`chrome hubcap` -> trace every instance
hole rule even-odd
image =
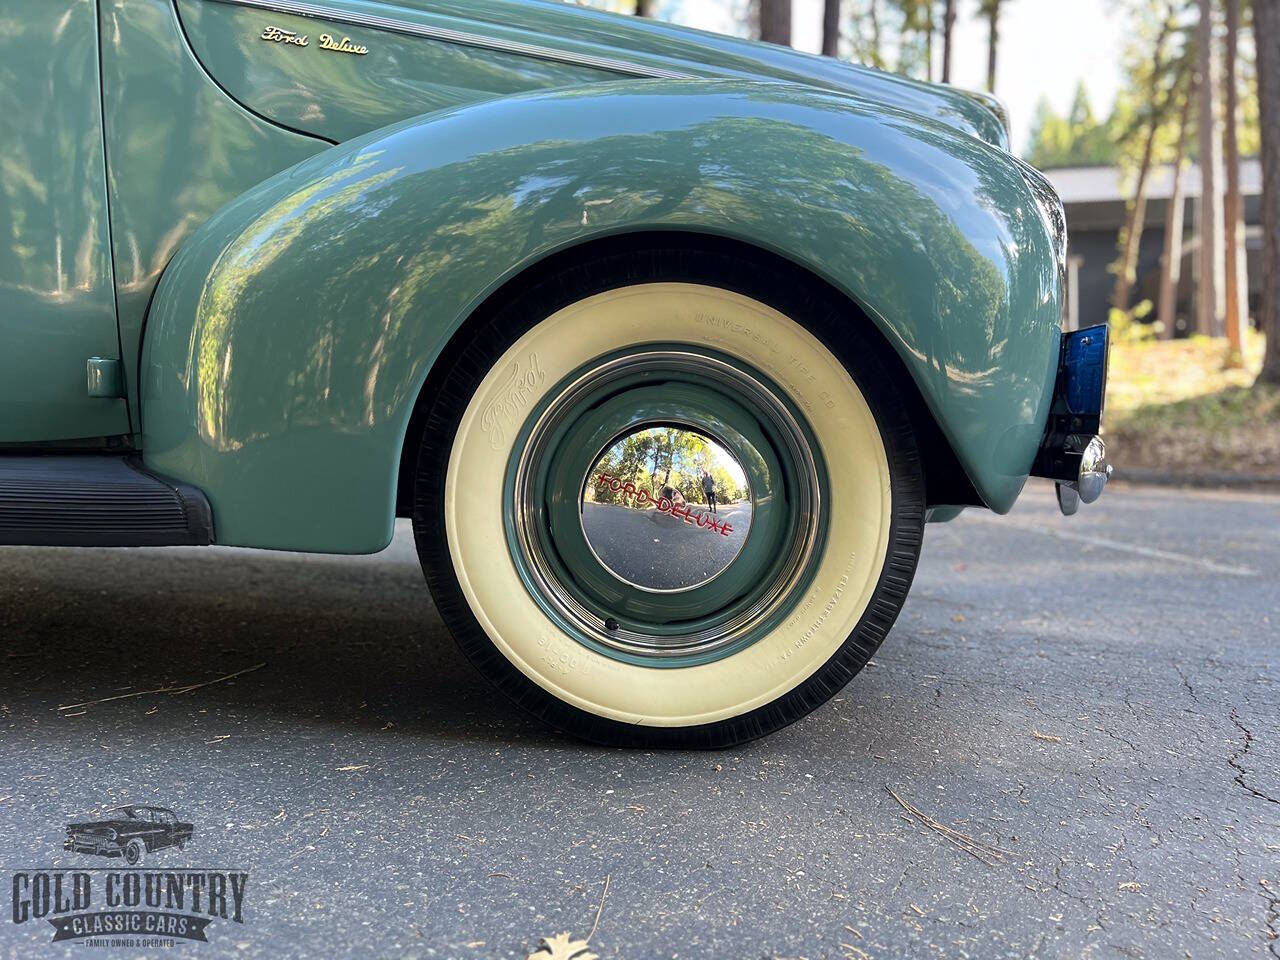
[[[581,508],[584,535],[596,558],[619,579],[638,588],[655,592],[689,590],[710,582],[731,564],[744,547],[750,527],[753,503],[745,471],[735,457],[716,440],[688,427],[670,425],[639,427],[617,441],[600,456],[584,481]]]
[[[803,422],[767,379],[729,359],[690,348],[647,348],[601,360],[567,378],[532,415],[513,456],[508,484],[511,508],[507,526],[513,556],[529,591],[549,615],[585,644],[629,659],[674,666],[725,655],[764,634],[787,614],[814,562],[824,531],[821,506],[825,471]]]

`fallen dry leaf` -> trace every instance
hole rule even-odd
[[[599,960],[598,955],[589,951],[587,940],[574,940],[567,931],[552,937],[542,939],[538,950],[528,956],[527,960]]]

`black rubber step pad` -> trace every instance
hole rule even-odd
[[[20,456],[0,455],[0,545],[122,546],[205,545],[213,542],[212,514],[207,498],[196,488],[168,480],[146,471],[138,457],[87,455]]]

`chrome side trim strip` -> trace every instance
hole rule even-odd
[[[292,0],[212,0],[216,2],[265,10],[437,40],[445,42],[604,70],[637,77],[661,79],[690,79],[694,75],[609,58],[558,50],[538,45],[506,40],[384,17],[347,11],[336,11],[321,4]]]

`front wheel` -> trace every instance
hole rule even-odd
[[[429,395],[416,474],[414,523],[417,547],[439,610],[470,660],[515,702],[563,730],[598,743],[721,748],[775,731],[824,703],[861,669],[882,641],[904,601],[918,559],[923,522],[923,476],[909,421],[865,323],[834,292],[715,253],[669,248],[596,255],[503,299]],[[721,491],[715,514],[706,507],[706,487]]]
[[[130,840],[126,845],[123,852],[123,857],[126,863],[132,866],[136,866],[142,863],[145,855],[145,845],[141,840],[136,838]]]

